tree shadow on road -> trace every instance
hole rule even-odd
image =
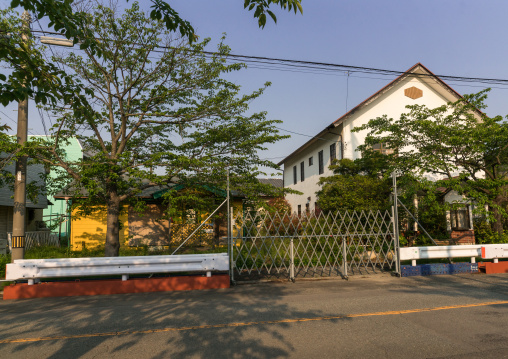
[[[437,295],[451,297],[461,297],[473,299],[489,301],[500,300],[508,300],[508,276],[503,274],[499,275],[471,274],[463,274],[461,275],[445,275],[423,276],[404,278],[400,278],[395,290],[402,292],[406,294],[417,293],[425,295]]]
[[[64,336],[60,339],[4,344],[4,352],[19,355],[42,353],[48,358],[81,357],[100,355],[157,358],[217,357],[238,358],[248,357],[257,358],[282,358],[291,356],[295,349],[288,338],[281,334],[281,330],[296,324],[283,320],[303,318],[314,318],[324,315],[320,310],[297,310],[282,299],[290,293],[292,284],[274,284],[244,285],[228,289],[185,292],[174,292],[86,297],[48,298],[4,302],[0,308],[0,316],[5,324],[1,326],[0,340]]]

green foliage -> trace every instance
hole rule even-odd
[[[477,94],[467,95],[458,101],[432,109],[422,105],[407,106],[409,112],[402,114],[398,120],[383,116],[369,121],[369,123],[354,129],[353,131],[369,130],[364,145],[359,147],[361,151],[368,151],[374,144],[383,143],[394,151],[394,155],[390,158],[390,168],[399,170],[403,173],[412,173],[415,177],[433,176],[437,181],[428,188],[439,186],[455,190],[472,200],[476,205],[477,212],[489,216],[496,230],[500,235],[503,230],[502,222],[508,215],[506,208],[508,184],[507,168],[508,150],[508,125],[501,116],[489,117],[479,111],[485,107],[486,90]],[[489,206],[490,212],[484,212],[485,204]]]
[[[270,191],[257,181],[256,177],[261,174],[260,167],[278,168],[273,162],[260,159],[257,153],[267,145],[286,137],[279,135],[274,125],[281,121],[267,120],[265,112],[246,115],[250,102],[262,94],[266,86],[250,94],[240,94],[241,87],[224,79],[223,74],[243,68],[241,64],[226,64],[230,48],[219,42],[217,53],[209,58],[202,53],[209,40],[189,45],[180,38],[174,38],[162,22],[150,19],[135,4],[120,16],[107,8],[98,5],[96,13],[85,16],[83,25],[95,34],[102,58],[97,57],[94,52],[85,49],[84,56],[73,53],[64,58],[54,58],[70,72],[74,72],[92,91],[86,95],[87,103],[94,103],[86,116],[63,103],[51,109],[56,117],[51,140],[39,139],[32,142],[30,156],[50,166],[63,168],[66,173],[55,180],[64,182],[69,175],[74,181],[69,193],[81,198],[79,203],[84,211],[92,210],[95,205],[108,203],[108,218],[118,217],[121,203],[129,203],[140,208],[138,195],[145,189],[157,186],[172,186],[176,180],[187,192],[168,191],[164,197],[171,205],[171,196],[176,196],[180,202],[185,198],[197,206],[210,208],[212,198],[201,197],[202,189],[226,189],[226,168],[230,169],[231,188],[241,190],[248,198]],[[63,146],[68,137],[78,137],[87,155],[77,163],[64,159]],[[109,233],[110,225],[106,239],[107,247],[111,244],[118,250],[118,235]],[[159,48],[162,40],[168,47],[161,52]],[[109,223],[119,223],[115,218]]]
[[[298,12],[303,13],[303,9],[301,5],[301,0],[244,0],[244,8],[248,8],[249,11],[254,10],[253,16],[258,19],[258,24],[260,28],[264,28],[266,21],[266,13],[270,16],[275,23],[277,22],[276,16],[273,12],[269,10],[270,4],[278,4],[282,9],[290,11],[293,10],[296,15]]]
[[[6,11],[2,11],[0,19],[0,31],[4,34],[8,34],[12,37],[0,36],[0,61],[4,61],[13,68],[7,80],[4,75],[0,75],[0,103],[4,105],[14,101],[20,101],[27,97],[33,98],[37,104],[43,104],[52,103],[64,99],[74,107],[85,111],[89,106],[80,95],[84,92],[89,92],[88,88],[75,81],[74,76],[61,70],[51,62],[44,61],[40,51],[34,48],[32,40],[22,41],[19,21],[13,21],[13,17],[7,20]],[[102,49],[95,40],[95,33],[84,25],[87,20],[87,11],[76,10],[79,6],[73,6],[73,0],[11,0],[10,8],[20,7],[31,13],[38,19],[47,18],[49,27],[56,32],[64,36],[101,59],[108,54],[102,54]],[[190,44],[198,39],[193,27],[188,21],[181,18],[176,10],[165,1],[161,0],[152,0],[150,19],[164,24],[167,30],[174,32],[178,30],[182,37],[186,37]],[[302,12],[301,0],[245,0],[245,7],[251,10],[255,7],[254,17],[258,19],[259,26],[264,28],[267,12],[275,22],[277,18],[269,9],[272,4],[280,5],[282,9],[292,10]]]
[[[0,61],[10,66],[11,70],[8,76],[0,76],[0,103],[5,106],[9,103],[15,101],[21,101],[27,98],[31,98],[38,104],[55,103],[60,100],[65,100],[76,109],[80,108],[83,112],[87,106],[82,95],[89,90],[76,81],[74,76],[69,75],[50,62],[46,62],[42,53],[43,48],[37,46],[20,19],[18,14],[8,8],[7,10],[0,10],[0,56]],[[32,11],[36,10],[37,6],[43,4],[46,9],[61,1],[47,0],[43,1],[12,1]],[[72,14],[76,22],[83,17],[79,14],[73,14],[68,3],[59,8],[53,25],[57,28],[63,24],[57,18]]]
[[[11,255],[9,254],[5,254],[7,255],[0,255],[0,278],[5,278],[6,272],[6,265],[11,262]]]
[[[504,243],[508,243],[508,234],[504,233],[500,236],[498,232],[492,230],[492,226],[487,222],[485,218],[475,218],[473,222],[474,226],[475,239],[477,244],[489,244]]]
[[[353,161],[349,159],[343,159],[330,166],[335,174],[329,177],[322,177],[319,183],[323,186],[317,194],[319,207],[326,212],[361,211],[370,211],[385,210],[390,207],[389,198],[391,190],[391,183],[389,179],[383,177],[383,173],[385,172],[383,155],[373,155],[373,157],[358,159]]]

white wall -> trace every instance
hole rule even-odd
[[[363,108],[345,121],[343,125],[344,127],[343,134],[345,146],[344,150],[345,154],[345,158],[355,159],[361,157],[360,153],[356,151],[357,147],[364,143],[368,130],[355,133],[351,132],[353,128],[366,124],[371,120],[386,114],[390,118],[399,119],[400,115],[409,111],[405,106],[412,105],[425,105],[430,108],[434,108],[448,103],[448,100],[443,97],[426,84],[417,78],[408,77],[392,88],[376,100]],[[404,95],[404,90],[413,86],[423,90],[423,96],[414,100]]]
[[[284,187],[288,187],[304,193],[303,195],[290,194],[286,195],[286,199],[291,205],[293,213],[298,211],[298,205],[301,205],[302,214],[305,211],[306,203],[310,202],[310,210],[314,210],[314,204],[317,200],[316,193],[321,187],[318,185],[319,177],[324,176],[329,176],[333,174],[329,169],[331,163],[330,158],[330,145],[336,142],[336,155],[339,160],[341,157],[341,152],[340,135],[329,133],[320,137],[323,139],[318,141],[284,164]],[[319,168],[318,153],[323,150],[323,157],[324,171],[322,175],[319,175]],[[297,184],[293,185],[293,166],[297,166]],[[303,182],[301,180],[300,162],[304,161],[304,170],[305,178]],[[309,157],[313,157],[313,165],[309,167]]]
[[[402,113],[408,113],[407,105],[425,105],[430,108],[438,107],[449,102],[451,98],[447,99],[421,80],[413,77],[406,77],[375,100],[363,106],[344,121],[342,133],[343,145],[343,158],[356,159],[362,156],[357,150],[357,146],[363,144],[368,131],[366,130],[356,133],[350,132],[354,128],[367,123],[372,119],[385,115],[391,118],[398,119]],[[332,134],[321,136],[328,141],[319,140],[301,152],[284,162],[284,186],[293,189],[303,192],[303,195],[286,195],[286,199],[291,204],[293,212],[297,212],[298,204],[305,212],[305,204],[310,201],[310,209],[314,211],[314,204],[317,200],[316,193],[321,188],[318,184],[319,177],[333,175],[328,168],[330,164],[330,156],[329,145],[334,141],[338,143],[340,136]],[[405,95],[404,90],[413,86],[423,91],[423,96],[417,99],[411,99]],[[318,153],[323,149],[325,169],[322,175],[318,175]],[[300,176],[300,164],[303,160],[305,164],[305,179],[301,183]],[[293,166],[297,166],[297,184],[293,185]],[[313,166],[308,166],[308,159],[311,155],[315,158]],[[340,158],[339,153],[340,146],[337,144],[337,157]]]

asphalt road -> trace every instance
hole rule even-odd
[[[6,358],[287,358],[508,358],[508,275],[477,275],[398,278],[387,275],[352,277],[347,281],[338,279],[330,280],[286,282],[242,285],[223,290],[86,297],[36,299],[0,302],[0,356]]]

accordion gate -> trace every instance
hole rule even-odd
[[[289,279],[337,276],[345,277],[356,274],[371,274],[395,269],[397,253],[394,232],[393,216],[388,212],[361,211],[361,212],[328,213],[284,214],[264,212],[247,212],[233,216],[232,225],[232,274],[234,280],[252,280],[272,277]]]

